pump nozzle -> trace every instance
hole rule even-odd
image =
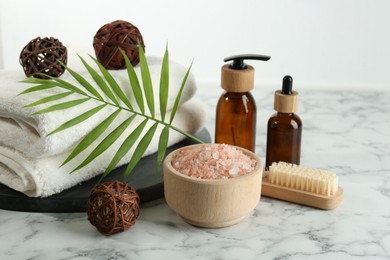
[[[234,61],[230,64],[224,64],[221,69],[221,87],[228,92],[238,92],[242,93],[250,91],[254,86],[254,77],[255,75],[253,66],[244,64],[244,60],[259,60],[268,61],[271,57],[269,56],[253,54],[245,54],[241,55],[237,55],[228,57],[224,59],[225,62],[230,61]]]
[[[240,55],[236,55],[228,57],[227,56],[224,60],[225,62],[230,61],[232,60],[233,62],[229,67],[232,69],[238,70],[242,70],[247,68],[247,66],[244,62],[244,60],[258,60],[267,61],[271,58],[270,56],[254,54],[244,54]]]

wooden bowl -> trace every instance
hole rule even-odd
[[[164,160],[164,192],[166,201],[170,208],[174,211],[188,223],[199,227],[216,228],[229,226],[237,223],[244,219],[258,204],[261,196],[262,173],[263,169],[260,159],[257,155],[243,148],[235,147],[256,160],[256,166],[254,171],[238,177],[227,179],[200,179],[188,176],[179,172],[173,168],[171,161],[174,155],[182,149],[187,149],[192,146],[187,146],[171,152]],[[193,146],[206,145],[204,144],[199,144]]]

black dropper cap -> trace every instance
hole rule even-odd
[[[266,55],[252,54],[243,54],[239,55],[236,55],[228,57],[224,59],[225,62],[229,61],[233,61],[232,65],[231,63],[229,67],[229,68],[237,70],[242,70],[247,68],[247,66],[244,62],[244,60],[257,60],[268,61],[271,57]]]
[[[282,94],[289,95],[293,94],[292,93],[293,78],[291,76],[287,75],[283,78],[282,90]]]

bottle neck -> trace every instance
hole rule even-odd
[[[280,116],[292,116],[295,114],[291,112],[291,113],[278,112],[277,110],[277,115]]]
[[[229,92],[225,91],[224,94],[225,95],[233,97],[240,97],[244,95],[251,95],[249,91],[247,92]]]

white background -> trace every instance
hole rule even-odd
[[[208,82],[218,85],[220,78],[220,68],[223,64],[223,58],[234,54],[247,53],[258,53],[273,56],[269,62],[248,61],[256,68],[256,85],[272,87],[279,85],[283,76],[289,74],[293,76],[296,88],[313,88],[388,89],[390,70],[390,1],[382,0],[262,0],[192,1],[174,0],[160,1],[142,0],[104,1],[100,0],[88,1],[56,1],[0,0],[0,69],[21,70],[18,59],[20,51],[32,38],[51,36],[58,38],[67,46],[70,53],[69,65],[77,62],[73,54],[93,54],[92,41],[97,30],[106,23],[120,19],[129,21],[139,28],[145,40],[147,54],[162,55],[168,42],[171,58],[187,66],[194,59],[193,73],[200,84]]]

